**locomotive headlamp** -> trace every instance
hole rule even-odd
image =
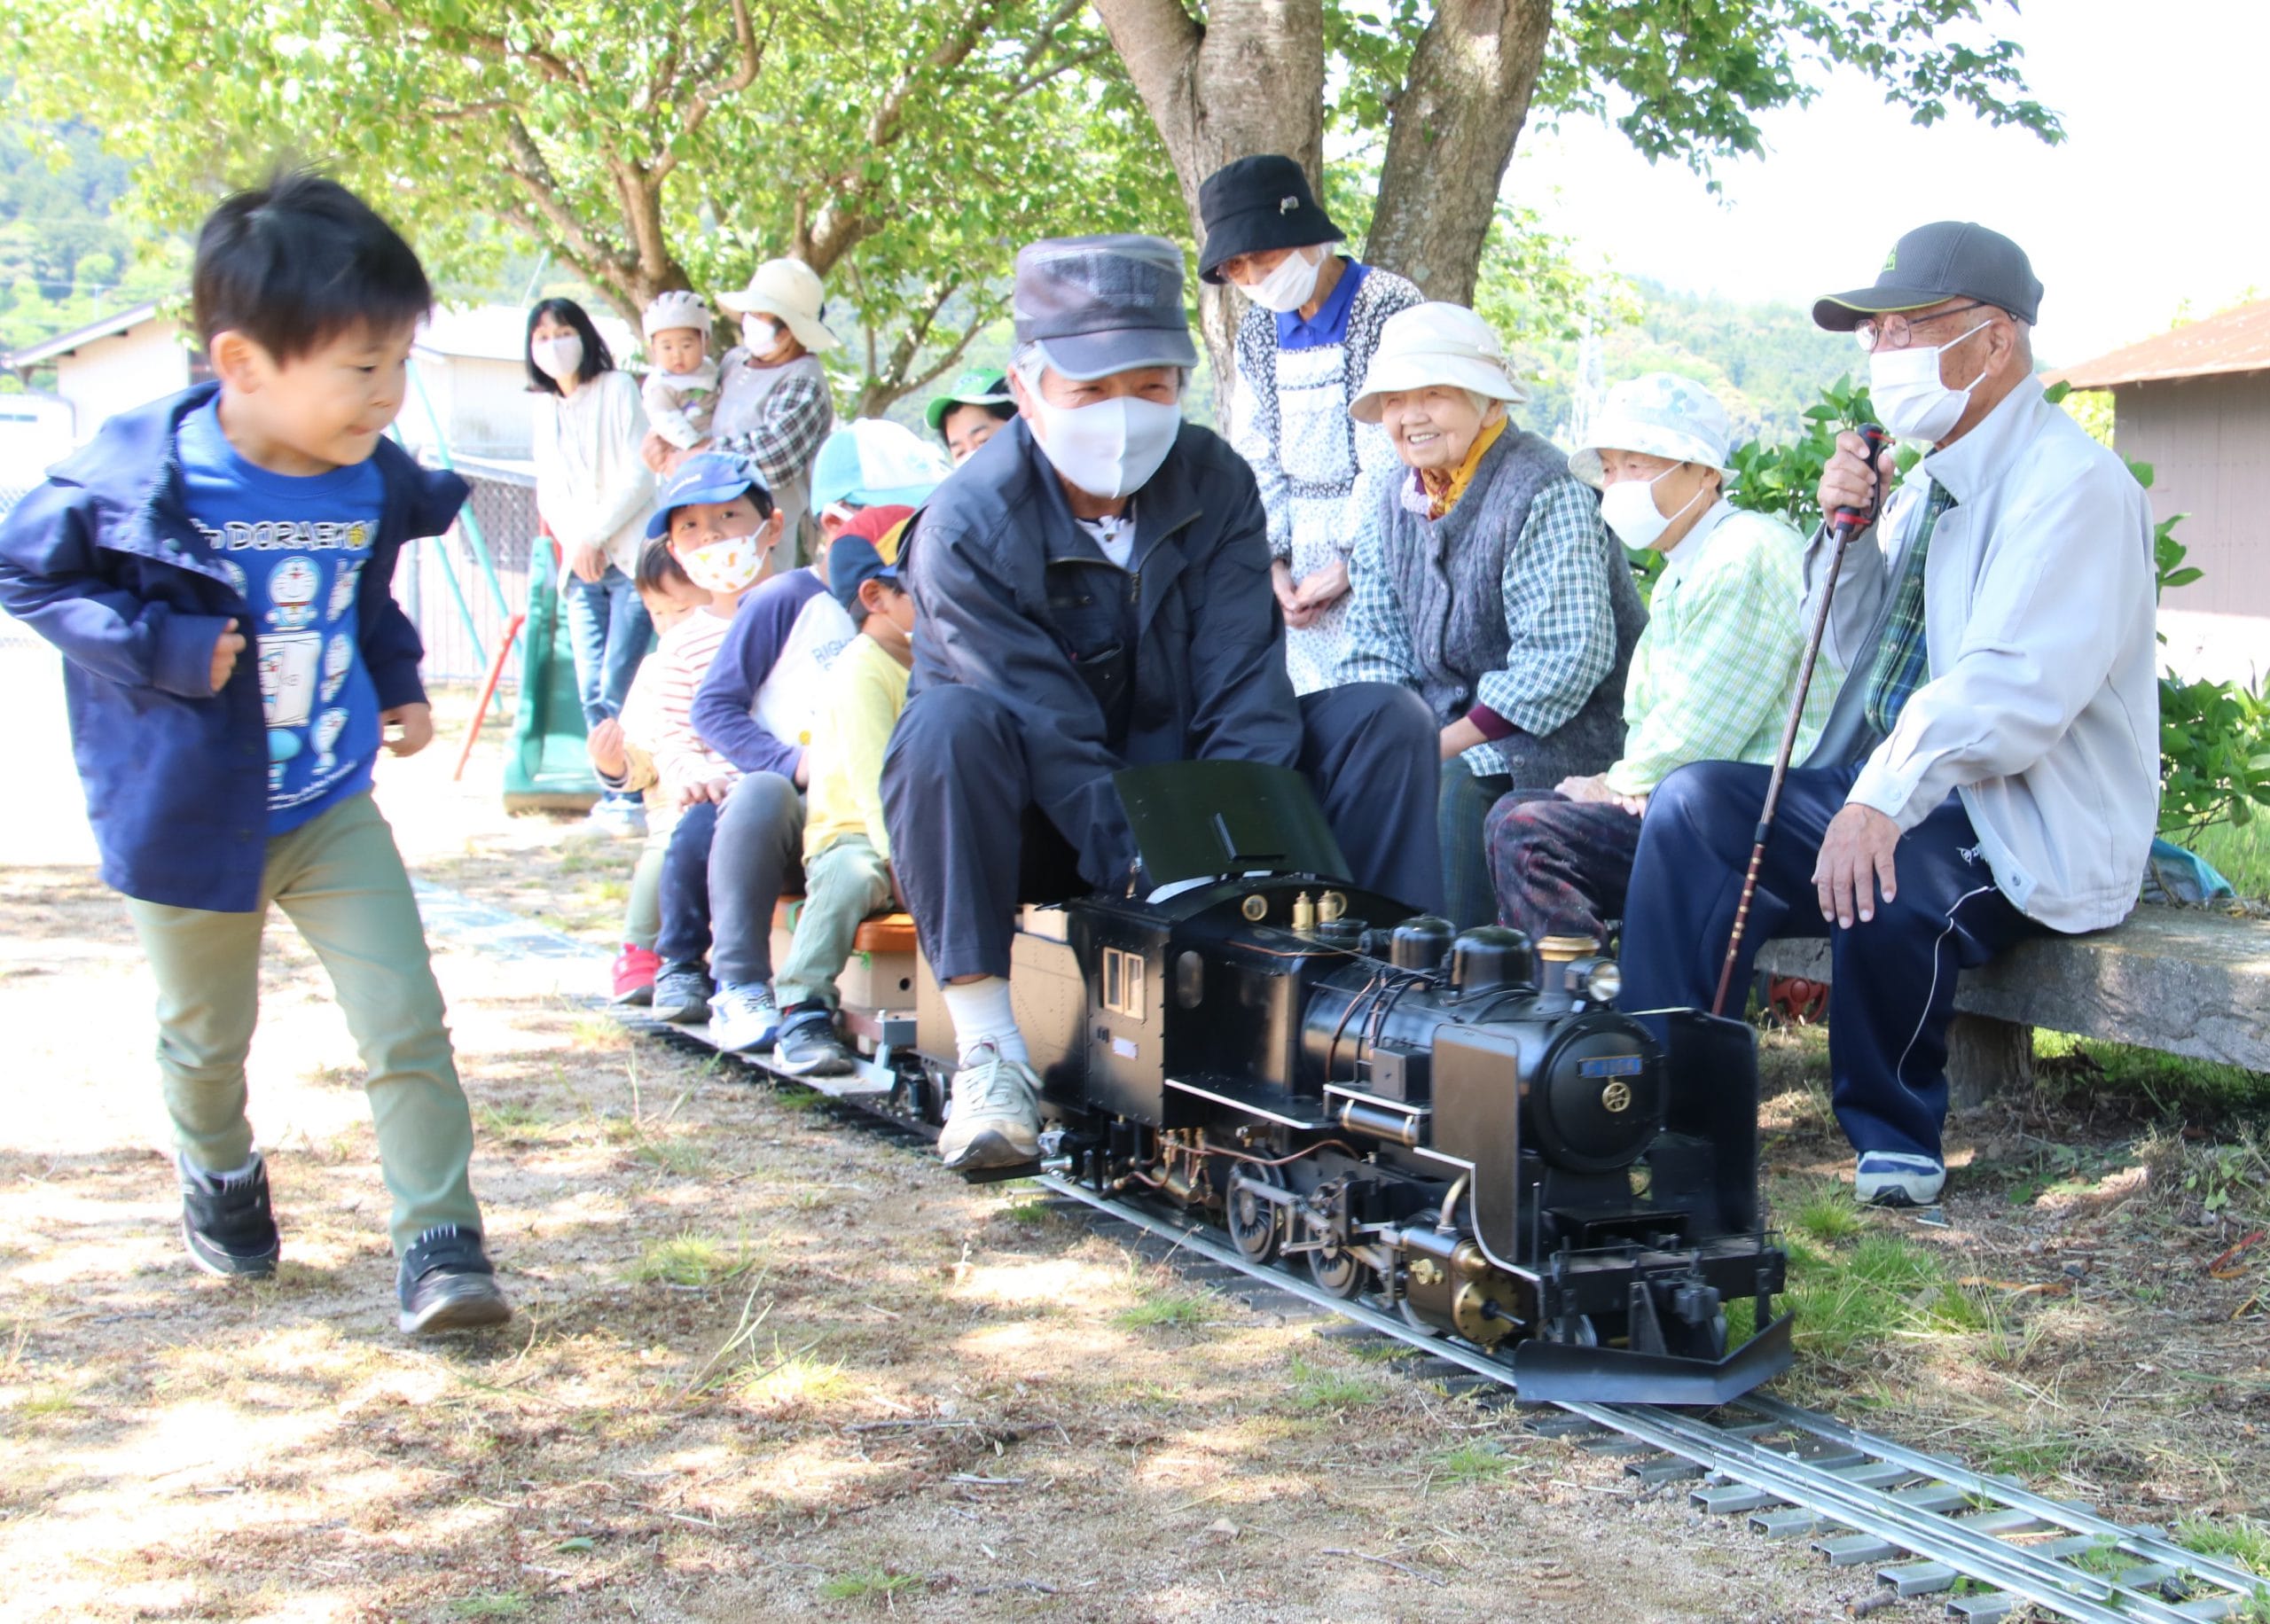
[[[1569,980],[1572,987],[1578,988],[1585,998],[1596,1004],[1611,1004],[1621,991],[1622,980],[1620,967],[1613,959],[1601,958],[1571,965]]]

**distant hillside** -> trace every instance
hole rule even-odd
[[[1754,436],[1779,441],[1796,435],[1800,412],[1843,375],[1864,376],[1866,358],[1849,337],[1816,329],[1807,310],[1780,303],[1743,303],[1717,296],[1692,294],[1640,281],[1638,319],[1601,335],[1601,375],[1608,386],[1642,372],[1668,370],[1702,381],[1721,397],[1734,420],[1737,442]],[[1509,334],[1532,398],[1519,414],[1526,426],[1558,438],[1569,420],[1580,354],[1577,341],[1554,340],[1526,343]]]

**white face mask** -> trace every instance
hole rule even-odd
[[[1971,385],[1951,390],[1941,382],[1939,356],[1989,324],[1983,321],[1961,335],[1943,346],[1875,351],[1869,357],[1870,398],[1882,422],[1896,439],[1935,444],[1955,426],[1968,405],[1972,392],[1988,373],[1984,366]]]
[[[743,342],[753,356],[760,359],[769,354],[779,343],[781,334],[780,327],[771,319],[761,316],[744,316],[741,326]]]
[[[742,591],[755,581],[764,559],[763,535],[762,531],[720,539],[683,554],[680,560],[689,576],[698,587],[713,593],[728,594]]]
[[[1310,259],[1311,249],[1295,248],[1257,283],[1242,288],[1248,298],[1264,308],[1280,314],[1295,312],[1311,300],[1320,274],[1321,258]]]
[[[1077,408],[1057,407],[1042,397],[1037,382],[1030,394],[1039,413],[1041,449],[1057,472],[1077,489],[1097,497],[1114,500],[1138,491],[1155,473],[1175,442],[1182,421],[1178,405],[1123,396]]]
[[[536,367],[555,380],[563,381],[577,375],[583,359],[583,346],[580,336],[571,333],[532,340],[530,347],[531,358]]]
[[[1667,517],[1661,512],[1655,497],[1654,487],[1684,464],[1672,465],[1650,480],[1624,479],[1608,486],[1601,496],[1601,517],[1626,548],[1645,550],[1656,547],[1666,528],[1700,499],[1709,487],[1701,488],[1675,512]]]

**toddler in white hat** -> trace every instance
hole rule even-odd
[[[719,367],[708,353],[713,319],[707,302],[693,292],[678,291],[661,293],[645,308],[642,326],[650,368],[642,385],[642,396],[651,429],[677,448],[685,450],[707,440],[717,394]]]

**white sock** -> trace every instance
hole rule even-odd
[[[1005,1059],[1029,1063],[1029,1051],[1015,1020],[1007,979],[989,977],[962,984],[947,984],[941,988],[955,1032],[960,1065],[970,1066],[976,1049],[991,1042]]]
[[[183,1168],[199,1181],[208,1193],[217,1193],[224,1188],[248,1181],[260,1168],[262,1159],[256,1150],[249,1161],[240,1167],[224,1171],[210,1171],[197,1167],[184,1157],[182,1162]]]

